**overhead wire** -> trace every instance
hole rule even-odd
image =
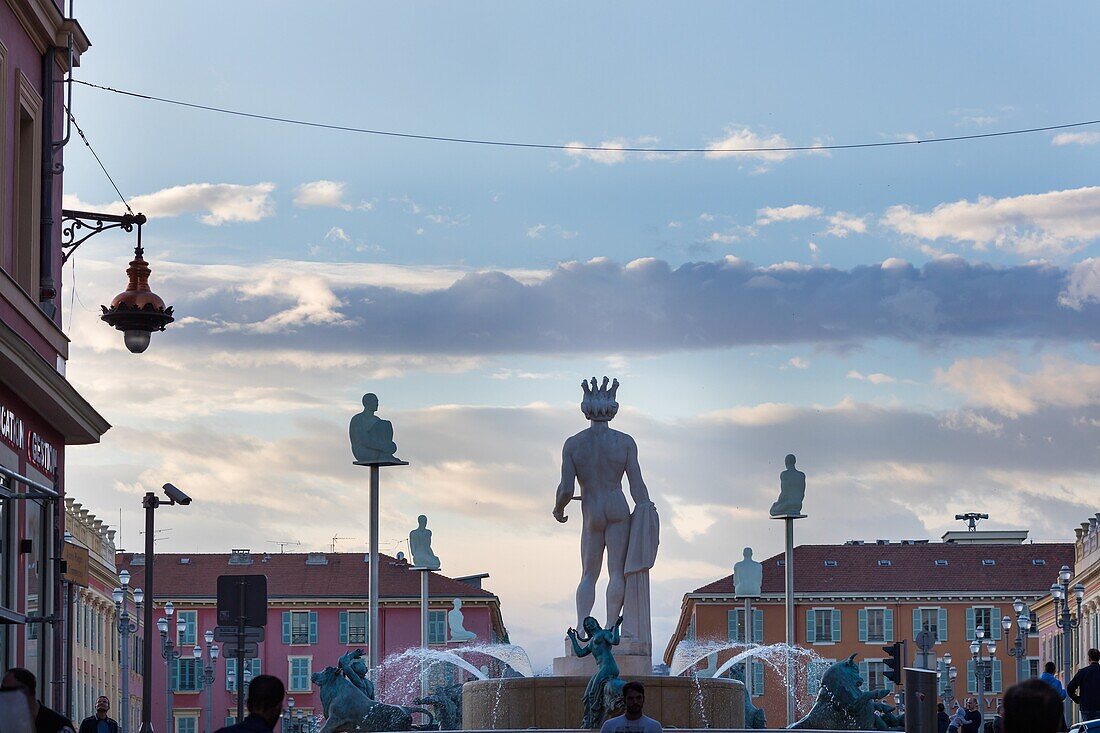
[[[134,213],[125,197],[121,192],[100,158],[91,145],[86,135],[75,119],[71,109],[66,108],[66,112],[74,128],[77,130],[78,134],[97,162],[102,171],[123,203],[128,213],[133,215]]]
[[[527,142],[422,134],[357,127],[256,113],[197,103],[125,90],[73,78],[74,83],[112,93],[155,102],[235,116],[301,126],[377,136],[472,145],[583,152],[713,154],[738,154],[824,151],[890,147],[964,141],[1064,130],[1100,124],[1100,119],[998,131],[960,135],[858,143],[747,147],[732,148],[728,147],[618,147]]]

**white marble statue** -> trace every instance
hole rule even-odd
[[[436,570],[440,569],[441,563],[439,559],[432,551],[431,544],[432,532],[427,527],[427,515],[418,515],[418,527],[409,533],[409,546],[413,561],[413,566]]]
[[[476,633],[468,631],[464,627],[464,618],[461,610],[462,602],[458,597],[453,600],[453,608],[448,613],[448,618],[450,630],[450,641],[459,642],[469,641],[476,638]]]
[[[608,424],[617,414],[617,379],[608,389],[608,377],[599,387],[594,376],[590,384],[582,380],[583,398],[580,408],[591,424],[588,428],[567,439],[563,448],[561,480],[557,490],[553,515],[558,522],[567,522],[565,511],[571,499],[580,498],[582,519],[581,540],[582,575],[576,593],[577,628],[582,628],[583,620],[590,615],[595,601],[595,589],[606,551],[608,574],[605,623],[609,629],[623,616],[622,636],[624,642],[637,642],[637,653],[651,654],[649,569],[654,566],[659,540],[659,519],[640,470],[637,445],[630,435],[611,429]],[[622,491],[622,479],[626,475],[634,507],[632,512]],[[577,482],[582,490],[579,498],[574,496]]]
[[[770,512],[771,516],[776,517],[801,515],[806,487],[805,474],[795,468],[796,457],[792,454],[788,454],[785,459],[786,469],[780,475],[781,490],[778,499],[772,506]]]
[[[762,564],[752,559],[752,548],[746,547],[743,552],[743,559],[734,565],[734,576],[735,596],[739,598],[746,598],[759,597],[761,593],[762,575]]]

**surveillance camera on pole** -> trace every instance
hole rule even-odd
[[[170,483],[165,483],[162,488],[169,499],[171,503],[185,506],[190,504],[192,500],[187,494]]]

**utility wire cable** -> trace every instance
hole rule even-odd
[[[508,141],[420,134],[355,127],[254,113],[189,102],[124,90],[73,78],[74,83],[117,94],[172,105],[249,118],[302,126],[378,136],[474,145],[583,152],[717,154],[737,154],[843,150],[863,148],[876,148],[974,140],[1068,129],[1100,124],[1100,119],[1069,123],[974,134],[889,141],[793,146],[728,148],[722,147],[691,148],[626,147],[591,146]]]
[[[70,109],[66,109],[67,114],[78,134],[93,156],[118,195],[120,200],[124,203],[127,212],[133,215],[133,211],[128,202],[119,189],[100,158],[92,147],[86,135],[77,122]]]

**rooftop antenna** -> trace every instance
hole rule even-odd
[[[154,543],[168,538],[164,536],[156,536],[172,531],[172,528],[159,528],[154,530],[154,536],[153,541]],[[146,531],[142,530],[143,531],[139,531],[139,535],[144,535]]]
[[[955,520],[966,521],[968,524],[968,531],[973,532],[977,531],[977,523],[980,521],[990,519],[988,514],[973,512],[968,512],[963,514],[955,514]]]
[[[285,554],[285,546],[300,546],[302,542],[298,541],[268,541],[268,543],[273,544],[279,545],[280,549],[280,554]]]
[[[336,550],[337,542],[341,540],[351,540],[357,538],[342,537],[334,535],[331,542],[331,553],[335,554]]]

